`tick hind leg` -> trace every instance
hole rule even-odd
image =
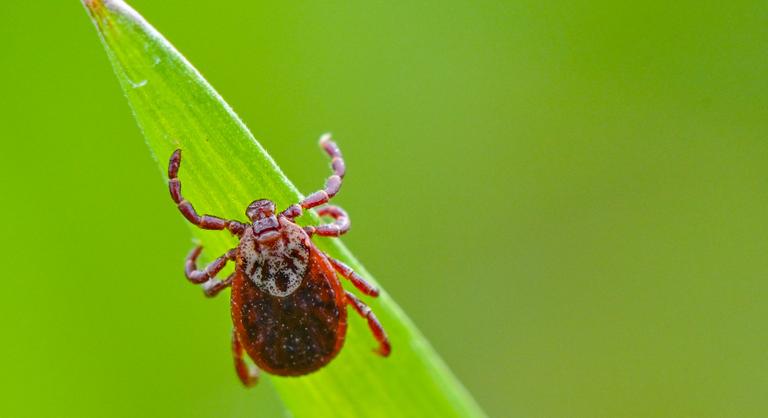
[[[234,234],[240,236],[245,229],[245,225],[233,220],[227,220],[207,214],[202,216],[198,215],[192,204],[183,197],[181,190],[181,185],[180,181],[177,177],[181,161],[181,150],[177,149],[172,155],[169,162],[168,174],[169,182],[169,190],[172,198],[183,215],[188,221],[203,229],[216,230],[220,230],[227,229]]]
[[[196,265],[197,259],[202,250],[202,246],[197,246],[188,254],[185,264],[185,275],[189,281],[195,284],[203,284],[203,288],[206,296],[211,297],[215,296],[222,290],[231,285],[234,275],[232,274],[224,280],[219,280],[215,277],[225,266],[228,261],[235,259],[235,250],[230,250],[224,255],[219,257],[203,269],[199,270]]]
[[[298,204],[294,204],[281,213],[291,219],[301,215],[304,209],[308,209],[325,204],[337,194],[342,184],[342,180],[345,174],[345,166],[340,149],[332,139],[330,134],[324,134],[320,139],[319,144],[331,158],[331,166],[333,173],[326,181],[324,188],[309,195]]]
[[[351,305],[358,314],[367,320],[370,329],[380,346],[374,351],[381,356],[386,357],[391,353],[391,346],[386,333],[373,312],[368,306],[348,291],[346,293],[346,300],[349,305]]]
[[[244,350],[235,330],[232,330],[232,351],[235,369],[240,380],[247,387],[255,386],[258,382],[259,376],[259,370],[257,367],[248,365],[245,361],[243,357]]]
[[[379,289],[375,286],[366,281],[366,280],[341,261],[334,259],[326,254],[327,258],[336,271],[343,277],[347,279],[359,290],[365,294],[370,296],[377,297],[379,294]]]

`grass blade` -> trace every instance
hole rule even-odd
[[[232,110],[182,55],[138,14],[121,0],[83,0],[102,40],[123,89],[151,152],[164,172],[168,157],[175,148],[183,148],[185,159],[181,174],[185,195],[201,213],[209,213],[242,220],[244,207],[254,198],[269,197],[281,208],[298,201],[301,195]],[[319,372],[300,378],[270,377],[286,407],[294,417],[434,416],[447,417],[455,416],[470,417],[483,416],[482,412],[407,317],[385,291],[378,299],[365,298],[386,328],[393,344],[393,355],[387,359],[377,358],[371,351],[375,343],[362,320],[351,313],[347,342],[339,357]],[[225,232],[206,232],[192,227],[192,234],[206,245],[204,255],[210,257],[223,253],[237,242]],[[348,263],[367,278],[372,277],[338,240],[324,240],[318,244],[324,250]],[[303,217],[303,223],[318,223],[316,215],[312,213]],[[318,150],[318,158],[325,158]]]

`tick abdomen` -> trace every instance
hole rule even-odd
[[[324,274],[304,274],[296,285],[284,296],[285,290],[280,290],[276,295],[263,274],[258,281],[252,278],[264,267],[257,264],[249,264],[248,254],[241,253],[238,263],[238,273],[232,285],[232,315],[236,331],[249,355],[259,367],[271,373],[281,375],[301,375],[316,370],[329,362],[340,350],[346,330],[346,311],[344,307],[344,293],[337,280],[332,280],[334,272],[323,256],[313,247],[308,247],[306,257],[288,261],[286,265],[301,266],[303,259],[304,267],[293,271],[320,271]],[[274,281],[276,287],[281,287],[279,278]],[[287,278],[285,283],[293,283],[292,278]],[[244,237],[240,248],[248,241]]]

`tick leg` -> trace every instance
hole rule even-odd
[[[205,282],[203,285],[204,294],[208,297],[214,297],[224,289],[231,286],[235,273],[231,273],[225,280],[220,280],[212,278]]]
[[[374,351],[381,356],[386,357],[391,353],[391,346],[385,331],[370,308],[351,293],[347,291],[346,294],[346,300],[349,305],[351,305],[358,314],[367,320],[370,329],[380,346]]]
[[[259,375],[259,369],[254,366],[249,366],[243,358],[243,354],[244,350],[234,329],[232,335],[232,350],[235,368],[236,371],[241,381],[247,388],[255,385],[258,383]]]
[[[326,254],[326,257],[337,272],[343,277],[351,281],[356,288],[365,294],[370,296],[377,297],[379,294],[379,289],[375,286],[369,283],[362,277],[341,261],[334,259]]]
[[[309,195],[298,204],[291,206],[281,213],[291,219],[302,215],[302,209],[309,209],[326,203],[337,194],[341,186],[343,178],[345,174],[345,166],[341,152],[335,142],[331,139],[331,135],[327,133],[321,136],[319,144],[331,158],[331,165],[333,173],[326,181],[324,188]]]
[[[323,216],[328,216],[334,218],[334,222],[332,223],[315,226],[307,226],[304,229],[310,237],[315,234],[322,236],[337,237],[344,234],[349,231],[351,225],[349,217],[343,209],[337,206],[330,205],[322,207],[317,210],[318,215]]]
[[[198,270],[196,265],[197,259],[202,250],[202,246],[197,246],[187,256],[185,264],[185,274],[188,280],[195,284],[200,284],[206,282],[215,277],[216,274],[223,269],[228,261],[235,259],[236,250],[234,249],[229,251],[224,255],[219,257],[203,269],[202,270]]]
[[[169,190],[172,198],[183,215],[186,219],[195,225],[203,229],[216,230],[220,230],[227,229],[234,234],[240,236],[245,229],[245,225],[233,220],[227,220],[211,215],[198,215],[192,204],[183,197],[181,190],[181,185],[180,181],[177,177],[181,161],[181,150],[177,149],[172,155],[169,162],[168,174],[169,180]]]

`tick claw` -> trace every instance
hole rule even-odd
[[[390,355],[391,351],[391,346],[387,345],[386,346],[382,346],[377,348],[373,350],[376,354],[382,357],[387,357]]]

